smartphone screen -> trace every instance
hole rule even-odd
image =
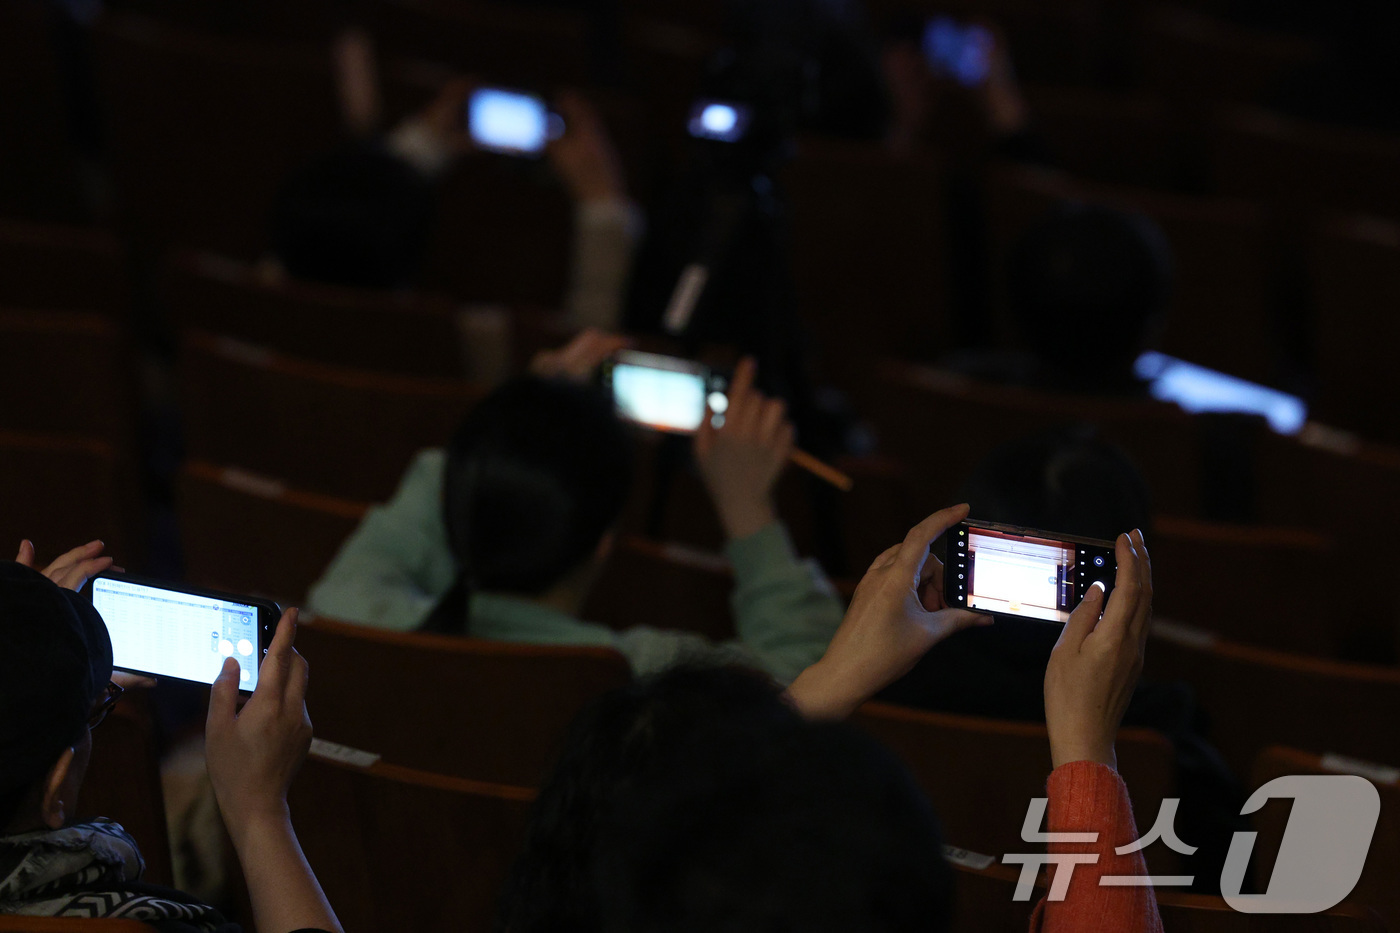
[[[692,433],[700,427],[709,409],[721,417],[727,406],[727,398],[723,392],[723,381],[702,364],[663,355],[624,351],[614,357],[610,377],[612,393],[618,414],[625,419],[656,430],[678,433]]]
[[[748,106],[732,102],[702,99],[696,102],[692,109],[688,123],[688,131],[693,137],[733,143],[744,139],[752,119],[752,111]]]
[[[107,626],[112,643],[114,667],[127,671],[212,685],[226,658],[233,657],[240,666],[240,690],[251,691],[256,688],[260,662],[281,613],[273,603],[220,596],[122,576],[98,576],[91,581],[91,600]]]
[[[1149,391],[1154,398],[1175,403],[1188,412],[1233,412],[1262,415],[1276,433],[1295,434],[1302,430],[1307,420],[1307,406],[1301,398],[1150,350],[1135,361],[1135,375],[1149,383]]]
[[[483,88],[474,92],[468,102],[467,126],[472,140],[480,148],[496,152],[515,155],[537,155],[542,153],[547,143],[562,134],[562,121],[549,111],[543,99],[531,94],[496,88]]]
[[[952,17],[939,16],[928,19],[923,38],[923,48],[926,59],[937,74],[952,78],[965,87],[974,87],[984,82],[989,75],[995,40],[990,31],[984,27],[973,24],[964,25]]]
[[[947,531],[944,570],[944,592],[947,605],[1065,624],[1094,581],[1101,582],[1111,592],[1117,567],[1114,543],[1059,535],[1014,526],[967,521]]]

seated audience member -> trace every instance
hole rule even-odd
[[[1054,208],[1028,229],[1012,247],[1005,272],[1007,302],[1024,350],[961,354],[947,359],[944,365],[981,378],[1060,391],[1104,395],[1139,395],[1146,391],[1132,370],[1137,357],[1152,346],[1163,326],[1172,280],[1172,258],[1163,234],[1148,217],[1099,206],[1067,202]]]
[[[112,666],[112,647],[105,624],[93,605],[76,593],[90,576],[110,566],[99,541],[68,552],[41,573],[32,569],[33,547],[24,541],[17,562],[0,562],[0,847],[0,914],[60,917],[122,917],[141,921],[167,933],[238,932],[216,909],[175,891],[141,882],[144,864],[134,839],[119,825],[103,818],[77,823],[74,812],[92,749],[91,736],[123,692]],[[301,851],[288,814],[285,793],[309,746],[311,731],[304,704],[308,667],[293,648],[297,610],[289,610],[282,618],[263,665],[258,687],[242,710],[238,710],[238,664],[230,658],[212,689],[206,734],[208,773],[245,876],[258,929],[267,933],[342,929]]]
[[[840,720],[908,668],[934,643],[983,620],[975,613],[943,607],[941,564],[928,553],[933,540],[968,513],[964,505],[932,515],[873,564],[823,659],[802,674],[785,694],[757,675],[733,669],[677,668],[605,695],[575,722],[557,767],[537,800],[525,849],[505,890],[498,928],[509,933],[573,930],[827,930],[943,931],[952,925],[952,880],[933,813],[907,773],[890,754]],[[1093,844],[1051,844],[1052,851],[1093,852],[1099,861],[1076,866],[1062,901],[1041,901],[1032,918],[1033,931],[1161,931],[1152,888],[1100,888],[1100,876],[1147,873],[1140,852],[1121,857],[1113,849],[1138,837],[1127,791],[1115,769],[1114,738],[1142,662],[1151,609],[1151,564],[1137,531],[1117,539],[1119,575],[1111,598],[1095,587],[1064,628],[1044,681],[1053,767],[1048,784],[1048,830],[1100,833]]]
[[[316,159],[285,180],[274,207],[272,240],[277,264],[293,277],[339,285],[384,289],[411,288],[426,256],[435,218],[435,184],[457,159],[473,150],[464,123],[469,84],[460,80],[447,85],[434,103],[384,137],[356,142]],[[566,133],[546,149],[549,161],[575,205],[575,235],[567,309],[576,325],[617,328],[634,250],[643,223],[639,209],[627,197],[620,162],[598,113],[584,97],[568,92],[554,102],[566,122]]]
[[[960,491],[976,518],[1101,539],[1113,539],[1116,529],[1135,526],[1150,536],[1150,494],[1145,480],[1125,452],[1097,438],[1091,426],[1052,430],[1005,444],[979,465]],[[1034,619],[998,618],[995,625],[959,633],[934,647],[909,672],[883,692],[882,699],[909,706],[959,714],[1031,722],[1049,721],[1042,685],[1062,629]],[[1173,740],[1181,801],[1179,828],[1183,839],[1198,847],[1195,873],[1202,894],[1215,891],[1233,830],[1245,828],[1238,817],[1243,801],[1242,788],[1213,747],[1203,739],[1196,703],[1181,684],[1144,683],[1134,692],[1124,720],[1130,725],[1155,729]]]
[[[595,574],[607,555],[612,531],[632,491],[633,454],[630,435],[604,392],[565,379],[530,376],[501,387],[471,412],[446,449],[420,453],[390,503],[373,509],[310,593],[310,609],[338,619],[401,630],[426,629],[515,642],[612,646],[626,655],[636,673],[655,671],[688,654],[710,652],[714,646],[698,635],[665,630],[667,606],[655,606],[656,625],[619,632],[577,619]],[[733,603],[739,640],[721,649],[788,682],[819,656],[841,620],[841,604],[816,565],[800,561],[774,510],[772,490],[795,442],[782,405],[753,390],[754,364],[746,359],[736,371],[722,428],[706,422],[694,440],[697,463],[728,537],[727,554],[735,572]],[[566,365],[578,376],[592,370],[618,344],[588,333],[563,353],[542,356],[535,370]]]

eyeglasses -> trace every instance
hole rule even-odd
[[[88,721],[88,729],[95,729],[102,723],[124,693],[124,688],[113,682],[109,682],[102,697],[96,703]]]

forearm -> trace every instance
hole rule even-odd
[[[1079,760],[1057,767],[1048,780],[1047,828],[1049,832],[1098,833],[1097,840],[1091,843],[1049,843],[1050,854],[1097,855],[1095,863],[1073,865],[1073,873],[1063,900],[1053,901],[1047,897],[1038,904],[1032,922],[1032,933],[1074,933],[1089,927],[1134,933],[1161,933],[1162,926],[1153,889],[1148,885],[1137,886],[1101,885],[1105,877],[1143,876],[1148,873],[1141,851],[1120,855],[1114,850],[1136,840],[1137,832],[1127,790],[1117,772],[1101,763]],[[1052,864],[1049,870],[1052,881],[1059,869]]]
[[[244,821],[234,820],[230,832],[246,881],[253,909],[255,924],[260,933],[289,933],[294,930],[317,929],[342,933],[342,928],[303,853],[288,814],[281,813]]]
[[[636,206],[623,197],[609,200],[581,203],[575,211],[575,230],[572,254],[567,311],[570,321],[580,327],[592,327],[613,332],[620,327],[624,299],[636,244],[642,229],[641,213]]]
[[[783,526],[772,519],[754,533],[730,543],[725,550],[735,572],[735,588],[731,599],[738,633],[745,647],[773,677],[784,683],[792,682],[821,659],[844,616],[844,607],[829,582],[813,564],[798,558]]]

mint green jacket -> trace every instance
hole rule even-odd
[[[522,598],[496,593],[473,593],[469,610],[469,635],[482,638],[535,644],[613,647],[627,657],[635,674],[648,674],[687,658],[718,657],[759,666],[785,685],[820,658],[844,616],[843,604],[815,562],[799,560],[783,525],[775,523],[725,548],[736,578],[732,598],[738,639],[718,645],[697,634],[640,626],[622,632],[580,620]],[[435,448],[418,454],[389,503],[373,507],[310,592],[308,607],[314,613],[345,621],[398,630],[413,630],[420,626],[455,582],[456,572],[441,508],[446,452]],[[664,607],[656,607],[658,625],[664,626]]]

